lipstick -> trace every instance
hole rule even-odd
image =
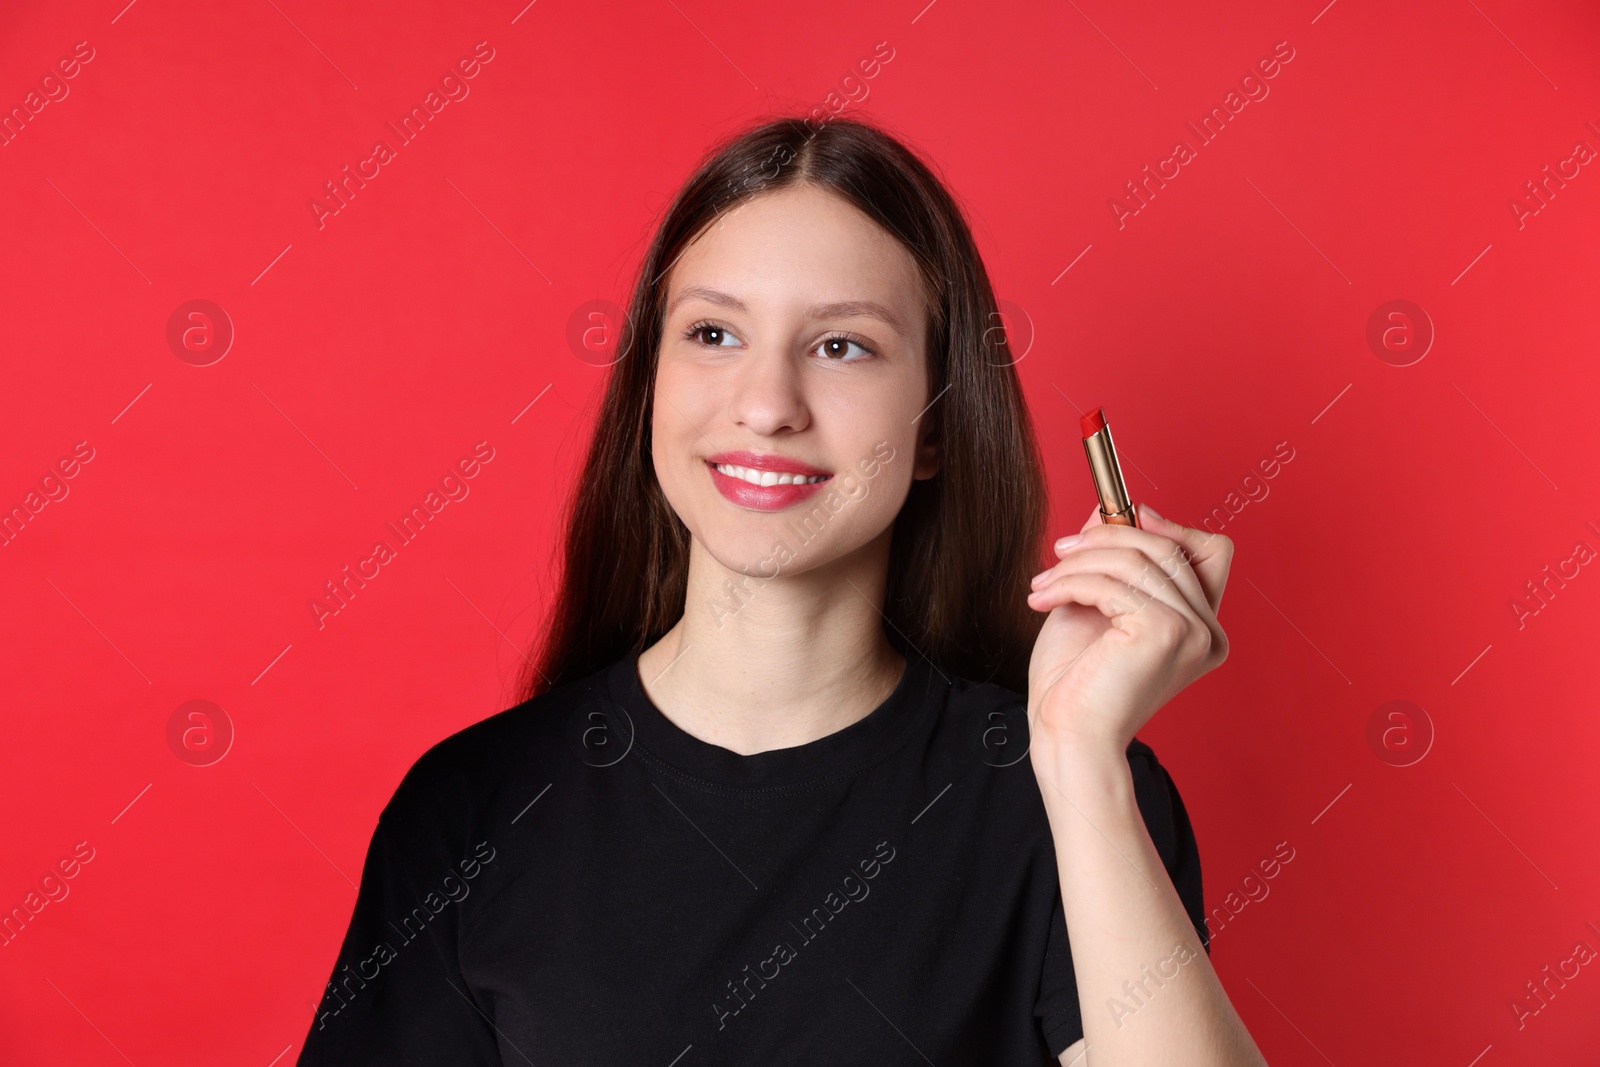
[[[790,507],[822,491],[832,477],[832,473],[786,456],[742,450],[719,453],[706,459],[706,465],[715,486],[729,501],[741,507],[762,511],[779,511]],[[737,476],[741,470],[760,476],[761,485]],[[719,465],[731,468],[728,474],[719,469]],[[790,479],[780,484],[777,479],[781,476]]]
[[[1080,418],[1080,426],[1083,436],[1083,444],[1100,502],[1100,514],[1103,523],[1140,527],[1135,507],[1129,499],[1103,408],[1097,408]]]

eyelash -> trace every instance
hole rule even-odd
[[[845,332],[836,332],[821,339],[813,349],[832,341],[844,341],[855,345],[863,350],[868,356],[855,359],[846,359],[835,357],[824,357],[831,361],[843,363],[861,361],[865,358],[878,356],[877,350],[859,336]],[[685,339],[694,341],[697,335],[705,330],[716,329],[732,333],[713,320],[701,320],[688,327],[683,334]],[[722,347],[711,345],[703,345],[703,347]]]

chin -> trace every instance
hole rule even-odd
[[[756,579],[771,578],[815,565],[817,544],[803,545],[798,535],[788,528],[781,516],[760,516],[752,518],[747,528],[739,530],[724,528],[709,533],[701,542],[708,555],[724,568]]]

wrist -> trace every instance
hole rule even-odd
[[[1128,742],[1116,738],[1058,734],[1050,731],[1039,731],[1030,736],[1029,756],[1036,767],[1043,766],[1059,778],[1064,771],[1073,779],[1092,779],[1110,774],[1119,776],[1130,774],[1127,758]]]
[[[1030,753],[1044,753],[1056,758],[1088,762],[1123,761],[1131,739],[1105,733],[1048,726],[1049,717],[1041,713],[1039,708],[1030,705],[1028,712],[1030,731]]]

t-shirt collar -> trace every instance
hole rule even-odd
[[[639,676],[637,652],[631,652],[607,670],[607,692],[611,700],[627,721],[615,725],[616,735],[641,747],[641,758],[652,759],[680,777],[704,785],[742,791],[765,791],[807,788],[859,773],[890,754],[935,694],[930,686],[935,677],[927,661],[914,652],[906,657],[906,668],[892,693],[867,716],[835,732],[802,745],[746,755],[704,741],[678,727],[649,700]]]

